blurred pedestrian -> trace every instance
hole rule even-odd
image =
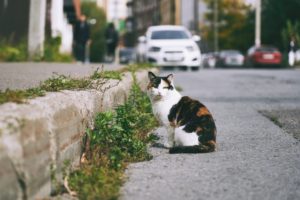
[[[297,48],[296,40],[294,36],[292,36],[289,44],[289,52],[288,56],[289,64],[290,66],[294,66],[295,62],[295,55]]]
[[[106,43],[107,51],[107,60],[111,62],[112,62],[116,59],[115,58],[116,53],[115,53],[119,38],[118,33],[115,29],[114,25],[113,23],[109,23],[107,28],[105,32]]]
[[[85,15],[81,15],[79,19],[80,20],[76,22],[74,32],[74,50],[75,56],[77,61],[84,62],[88,61],[89,58],[86,57],[86,52],[88,52],[88,49],[91,42],[90,37],[90,28],[88,23],[87,22],[86,17]]]

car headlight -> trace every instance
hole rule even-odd
[[[196,49],[192,46],[187,46],[186,49],[191,52],[195,50]]]
[[[159,52],[161,48],[159,47],[153,46],[149,48],[149,51],[152,52]]]

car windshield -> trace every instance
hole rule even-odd
[[[157,40],[172,39],[188,39],[189,37],[185,31],[179,30],[163,30],[161,31],[154,31],[151,36],[152,41],[153,40]]]

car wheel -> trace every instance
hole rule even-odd
[[[224,68],[223,62],[219,61],[217,61],[216,66],[216,68]]]
[[[191,69],[191,71],[198,71],[199,69],[199,67],[197,66],[192,66]]]
[[[187,71],[188,69],[188,67],[186,66],[180,66],[177,68],[181,71]]]

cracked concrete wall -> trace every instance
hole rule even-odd
[[[81,149],[81,138],[84,134],[87,128],[93,126],[93,120],[97,112],[109,110],[124,102],[128,96],[133,81],[131,73],[125,73],[120,83],[116,85],[116,80],[112,80],[107,83],[103,87],[115,86],[103,93],[98,90],[76,91],[64,91],[53,93],[48,93],[45,97],[41,97],[31,100],[24,104],[7,103],[0,106],[0,199],[39,199],[42,197],[48,196],[55,187],[56,181],[62,178],[62,169],[65,160],[69,160],[73,164],[79,164]],[[137,80],[141,87],[145,90],[147,82],[147,71],[141,71],[136,73]]]

